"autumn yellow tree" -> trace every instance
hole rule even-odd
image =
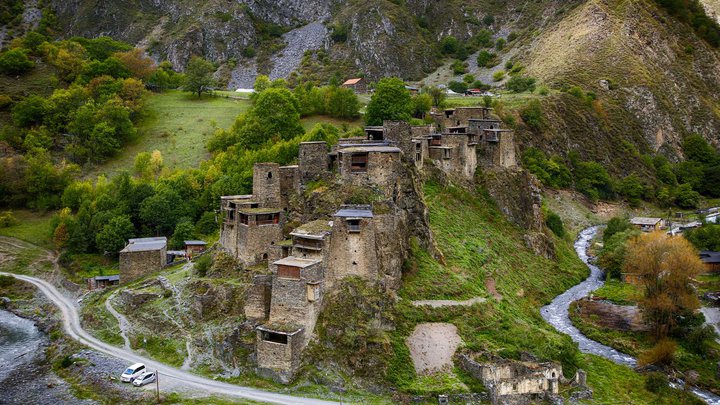
[[[661,232],[655,232],[638,236],[629,242],[624,268],[624,272],[638,274],[645,290],[640,306],[644,311],[644,318],[652,327],[658,339],[668,336],[676,326],[678,317],[689,314],[699,307],[699,301],[691,283],[693,278],[703,270],[703,265],[699,258],[697,250],[683,237],[673,237]]]

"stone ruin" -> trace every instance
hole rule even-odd
[[[365,128],[365,137],[341,139],[329,149],[327,142],[302,142],[299,146],[298,165],[280,166],[274,163],[257,163],[253,170],[253,194],[221,197],[222,225],[220,245],[246,267],[267,265],[267,274],[256,275],[246,297],[244,314],[256,324],[256,357],[259,374],[283,383],[290,382],[301,363],[301,354],[311,339],[325,296],[345,277],[356,276],[391,290],[399,289],[403,262],[407,257],[410,236],[417,236],[428,248],[430,235],[426,209],[419,194],[418,176],[428,163],[457,179],[473,179],[477,165],[498,165],[510,167],[515,165],[515,148],[511,132],[500,130],[500,121],[490,116],[490,108],[456,108],[433,114],[436,125],[413,126],[401,121],[387,121],[381,126]],[[330,217],[302,211],[294,204],[310,186],[321,181],[336,187],[346,186],[371,190],[381,199],[371,205],[341,205]],[[301,218],[315,218],[289,231],[286,225]]]

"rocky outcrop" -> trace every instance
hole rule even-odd
[[[545,229],[542,212],[542,201],[541,188],[537,179],[529,172],[518,167],[505,169],[497,168],[484,172],[483,183],[488,192],[497,203],[500,209],[510,221],[517,225],[525,231],[524,239],[527,246],[537,254],[550,259],[555,259],[555,248],[553,240],[545,233]]]

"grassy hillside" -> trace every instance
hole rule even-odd
[[[139,125],[139,136],[137,141],[125,147],[121,154],[104,164],[94,168],[90,174],[94,176],[100,174],[111,175],[121,170],[132,169],[137,153],[158,150],[163,154],[165,166],[169,168],[186,168],[196,166],[209,155],[205,147],[207,141],[216,128],[226,128],[231,126],[238,114],[247,110],[250,105],[249,101],[207,96],[200,99],[188,93],[170,91],[163,93],[154,93],[148,98],[145,111],[147,116]]]

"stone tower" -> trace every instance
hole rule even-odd
[[[310,181],[316,181],[325,177],[328,173],[328,152],[327,143],[323,141],[315,142],[301,142],[299,146],[299,153],[298,162],[301,183],[305,184]]]
[[[280,183],[281,183],[280,166],[276,163],[269,163],[255,163],[253,170],[253,196],[255,201],[258,202],[261,208],[276,208],[281,207],[282,203]]]

